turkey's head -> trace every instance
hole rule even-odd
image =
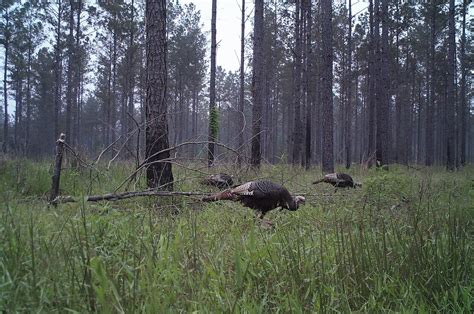
[[[300,205],[305,203],[305,197],[301,196],[293,196],[291,202],[287,203],[287,209],[291,211],[294,211],[298,209]]]

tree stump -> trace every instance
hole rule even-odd
[[[55,165],[54,172],[52,178],[52,183],[49,201],[50,203],[55,204],[55,200],[56,200],[59,194],[60,180],[60,176],[61,172],[63,155],[66,135],[63,133],[61,133],[59,138],[56,142],[56,148]]]

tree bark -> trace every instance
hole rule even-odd
[[[17,153],[21,152],[19,141],[19,137],[24,137],[21,133],[21,129],[23,124],[22,122],[23,110],[23,97],[22,93],[23,89],[23,82],[21,77],[17,77],[16,88],[16,95],[15,99],[16,103],[15,113],[14,126],[14,148]],[[20,71],[22,70],[17,70]]]
[[[211,58],[210,81],[210,93],[209,116],[209,133],[208,156],[208,167],[212,166],[214,162],[215,146],[214,142],[217,140],[218,126],[218,112],[216,108],[216,91],[215,87],[216,81],[216,49],[217,45],[216,40],[216,5],[217,0],[212,0],[212,7],[211,30]]]
[[[61,134],[59,138],[56,142],[56,148],[55,165],[54,172],[52,178],[52,186],[51,188],[49,201],[53,203],[59,195],[60,183],[60,178],[62,165],[62,161],[64,149],[66,135],[62,133]]]
[[[76,35],[75,42],[74,65],[74,114],[73,134],[72,143],[73,146],[78,144],[80,139],[80,124],[81,106],[80,102],[81,82],[81,57],[82,59],[80,42],[81,34],[81,20],[82,4],[82,0],[76,0],[75,6],[77,6],[76,17]]]
[[[448,62],[447,85],[446,121],[447,133],[447,137],[446,146],[447,144],[446,166],[448,170],[455,170],[455,160],[456,156],[455,149],[455,110],[456,106],[455,87],[455,68],[456,64],[455,45],[455,5],[454,0],[449,0],[448,33]]]
[[[254,20],[253,63],[252,90],[253,101],[252,116],[252,126],[253,134],[252,139],[251,162],[252,167],[259,168],[261,161],[261,135],[262,111],[264,92],[263,71],[264,73],[263,64],[263,43],[264,37],[263,22],[263,0],[256,0],[255,3]]]
[[[110,93],[111,91],[110,106],[111,104],[110,111],[110,121],[109,125],[111,138],[111,142],[115,144],[116,136],[116,131],[115,127],[117,119],[116,115],[117,111],[117,76],[118,70],[117,72],[118,50],[118,36],[117,31],[115,28],[113,31],[112,53],[111,68],[111,88]],[[112,145],[111,154],[114,155],[114,145]],[[114,10],[114,15],[113,19],[116,20],[117,18]]]
[[[11,35],[9,27],[9,15],[8,8],[6,8],[4,16],[5,20],[5,26],[6,30],[4,36],[4,46],[5,50],[4,57],[4,71],[3,86],[4,92],[3,96],[4,100],[4,114],[3,137],[3,142],[2,149],[4,154],[6,154],[8,149],[8,143],[7,145],[8,137],[8,100],[7,77],[8,62],[9,52],[9,47],[10,43]]]
[[[24,151],[26,155],[29,155],[30,132],[31,112],[31,78],[32,66],[31,68],[33,50],[31,37],[28,37],[28,49],[27,70],[26,77],[27,75],[26,88],[26,119],[25,140],[25,144]],[[31,27],[31,21],[28,21],[28,26],[30,35],[32,30]]]
[[[351,165],[352,135],[352,103],[351,105],[352,97],[352,10],[351,8],[352,4],[351,0],[349,0],[348,5],[348,49],[347,72],[347,76],[346,85],[347,89],[346,108],[345,134],[346,165],[346,168],[349,169]]]
[[[135,77],[135,56],[134,31],[135,15],[134,0],[132,0],[131,3],[130,33],[129,46],[128,57],[129,55],[129,62],[128,67],[129,65],[128,82],[128,100],[127,111],[129,115],[129,118],[126,118],[125,124],[127,128],[128,133],[132,132],[132,124],[130,120],[134,117],[134,99]],[[133,142],[128,143],[129,148],[133,147]]]
[[[242,157],[244,153],[244,129],[245,125],[244,112],[244,81],[245,75],[244,71],[245,59],[245,0],[242,0],[241,15],[241,30],[240,63],[240,74],[239,105],[239,117],[238,119],[239,123],[238,148],[239,152],[238,159],[238,164],[241,165],[242,161]]]
[[[59,135],[59,115],[61,108],[61,103],[62,69],[62,60],[61,37],[61,28],[62,6],[62,1],[60,0],[58,2],[58,16],[56,30],[56,40],[54,49],[55,51],[55,63],[54,67],[55,79],[55,87],[54,110],[54,138]]]
[[[376,153],[377,164],[380,166],[389,163],[390,159],[389,152],[389,138],[388,134],[389,112],[389,98],[390,80],[388,70],[389,63],[388,56],[389,56],[388,47],[388,0],[382,0],[381,5],[381,12],[382,32],[380,44],[379,57],[378,56],[380,74],[377,86],[377,106],[377,114]]]
[[[368,148],[367,155],[368,161],[375,150],[375,94],[376,70],[375,53],[377,49],[376,46],[375,33],[374,8],[373,0],[369,0],[369,29],[370,35],[369,44],[368,77]],[[369,167],[371,166],[370,160],[368,163]],[[378,26],[377,31],[378,33]]]
[[[312,8],[311,0],[305,0],[306,2],[305,8],[306,18],[306,34],[305,61],[306,67],[305,71],[306,101],[306,121],[305,154],[305,169],[309,169],[311,165],[311,161],[312,149],[311,145],[312,137],[312,129],[311,125],[312,119],[312,109],[314,102],[314,89],[312,65],[312,41],[311,37],[312,31],[312,18],[311,14]]]
[[[148,187],[154,188],[158,187],[173,190],[173,177],[171,164],[158,161],[169,158],[170,154],[168,150],[157,154],[156,153],[169,148],[168,137],[167,112],[167,55],[166,18],[167,13],[166,0],[146,0],[146,18],[146,121],[146,157],[148,162],[151,163],[146,169]]]
[[[467,160],[466,155],[466,139],[468,132],[469,118],[470,114],[468,105],[466,99],[466,71],[467,73],[466,64],[466,55],[465,51],[466,43],[466,22],[467,0],[463,0],[462,15],[462,33],[461,37],[460,66],[461,75],[460,88],[460,111],[461,125],[460,148],[460,162],[461,166],[465,166]]]
[[[322,109],[323,120],[322,118],[323,138],[322,167],[322,173],[330,173],[334,172],[333,138],[333,101],[332,90],[333,72],[332,21],[332,0],[321,0],[322,20],[322,52],[323,56],[322,67],[321,95],[322,101]]]
[[[74,0],[70,0],[69,25],[69,32],[67,41],[68,51],[67,81],[66,102],[66,123],[65,127],[67,136],[71,139],[72,144],[74,136],[72,133],[73,105],[74,94],[73,89],[73,78],[74,56],[74,37],[73,33],[74,23],[74,9],[73,11],[74,4]]]
[[[301,113],[301,65],[302,49],[301,38],[302,40],[301,23],[302,17],[301,10],[301,0],[296,0],[295,15],[295,25],[294,23],[295,31],[295,44],[293,77],[294,83],[294,115],[293,136],[294,142],[292,154],[292,162],[294,166],[300,163],[301,156],[302,136]]]
[[[427,72],[428,70],[429,81],[427,86],[428,90],[427,94],[428,96],[426,112],[425,143],[425,165],[429,166],[433,165],[434,155],[434,124],[435,98],[434,86],[435,84],[435,66],[434,62],[435,58],[436,32],[436,9],[437,11],[436,1],[432,1],[431,5],[430,20],[430,37],[431,37]]]

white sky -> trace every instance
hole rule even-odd
[[[241,24],[241,11],[240,6],[242,0],[217,0],[216,26],[217,32],[216,36],[218,45],[216,60],[217,66],[221,66],[228,71],[234,71],[239,69],[240,56]],[[209,50],[210,48],[210,34],[211,28],[212,4],[211,0],[181,0],[180,3],[185,4],[193,2],[201,13],[201,20],[204,25],[203,31],[207,36]],[[252,14],[254,5],[253,0],[246,0],[246,15]],[[246,37],[250,32],[253,15],[246,21]]]
[[[221,66],[228,71],[235,71],[239,69],[240,60],[241,20],[241,4],[242,0],[217,0],[217,11],[216,15],[217,21],[216,26],[217,32],[216,36],[218,45],[216,58],[217,66]],[[212,0],[179,0],[181,4],[195,3],[196,7],[201,13],[201,20],[204,25],[203,32],[207,35],[208,43],[208,54],[210,54],[210,37],[212,9]],[[246,14],[247,19],[245,28],[246,38],[252,33],[252,27],[254,4],[254,0],[245,0]],[[356,14],[368,6],[368,0],[353,0],[353,14]],[[348,1],[346,0],[339,0],[335,2]]]

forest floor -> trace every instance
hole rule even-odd
[[[191,311],[208,312],[343,312],[351,311],[378,312],[457,312],[472,313],[474,308],[474,167],[470,166],[451,174],[440,168],[416,169],[392,165],[389,171],[355,168],[348,171],[364,187],[335,191],[332,186],[321,184],[315,186],[310,183],[320,175],[320,169],[305,170],[286,166],[265,166],[258,178],[265,178],[284,184],[291,192],[306,193],[306,203],[296,212],[274,210],[266,216],[275,223],[275,229],[264,229],[255,224],[252,211],[232,202],[201,203],[193,197],[143,197],[114,202],[91,203],[81,202],[49,206],[45,200],[51,184],[51,162],[34,162],[22,160],[0,160],[0,312],[147,312],[154,313]],[[107,170],[105,164],[94,170],[65,168],[61,180],[61,194],[77,196],[111,192],[132,172],[133,164],[119,162]],[[213,191],[199,184],[200,173],[174,167],[177,191]],[[248,171],[239,175],[238,182],[257,178],[255,173]]]

